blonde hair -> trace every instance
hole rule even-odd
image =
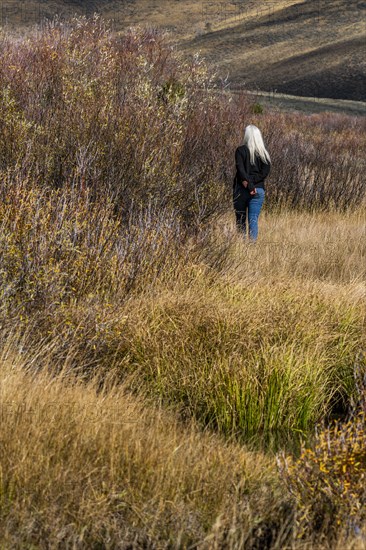
[[[271,162],[270,156],[268,152],[265,147],[262,135],[259,129],[254,125],[249,125],[245,128],[244,139],[244,144],[248,147],[250,154],[250,160],[251,164],[255,164],[255,155],[257,154],[261,158],[263,162],[267,164]]]

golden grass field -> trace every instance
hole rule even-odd
[[[291,414],[292,400],[304,390],[318,414],[326,407],[331,391],[337,392],[345,381],[341,369],[342,358],[365,346],[366,286],[365,210],[351,214],[318,214],[264,213],[260,222],[261,239],[255,246],[244,244],[235,231],[231,214],[212,227],[212,238],[217,247],[229,245],[220,268],[212,266],[214,251],[172,267],[173,273],[122,306],[102,309],[105,337],[113,349],[113,335],[123,334],[129,353],[111,371],[101,391],[98,377],[86,383],[77,373],[82,366],[81,325],[91,321],[93,304],[87,301],[68,313],[80,324],[68,338],[68,350],[63,369],[55,376],[51,375],[59,325],[55,319],[55,333],[47,343],[19,355],[19,342],[10,338],[4,346],[0,366],[2,427],[0,437],[2,449],[0,495],[2,548],[43,548],[43,540],[50,547],[91,548],[99,543],[104,548],[129,547],[184,548],[246,548],[253,536],[257,544],[266,544],[266,533],[282,517],[282,528],[275,530],[273,548],[288,548],[287,528],[292,518],[285,505],[289,498],[279,476],[273,453],[249,450],[246,446],[221,437],[192,420],[202,399],[224,409],[224,404],[209,382],[212,376],[217,386],[222,372],[241,364],[250,380],[253,393],[257,384],[272,384],[273,400],[267,402],[267,420],[276,423],[276,414]],[[360,538],[339,537],[331,548],[365,548]],[[123,364],[132,373],[122,386],[115,384]],[[226,415],[235,401],[234,388],[226,388]],[[267,375],[276,371],[284,388],[278,395],[274,379]],[[293,540],[291,548],[312,548],[311,544]],[[338,382],[331,377],[332,368],[338,370]],[[246,384],[231,371],[231,379]],[[326,540],[316,548],[328,548]],[[167,406],[161,408],[159,394]]]
[[[251,94],[222,94],[210,89],[213,77],[201,57],[184,59],[156,29],[132,30],[121,36],[109,31],[101,17],[54,23],[31,31],[0,31],[0,550],[101,549],[333,550],[366,548],[366,477],[366,245],[365,118],[324,112],[313,116],[258,108]],[[235,227],[232,199],[235,150],[248,122],[260,126],[273,161],[256,243],[247,242]]]

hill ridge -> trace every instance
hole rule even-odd
[[[64,16],[75,13],[87,15],[98,12],[109,20],[113,28],[118,32],[137,24],[158,26],[170,31],[170,40],[180,49],[189,55],[199,51],[214,67],[220,79],[228,75],[233,86],[242,86],[269,91],[275,89],[284,94],[365,101],[366,95],[366,2],[339,0],[326,1],[322,0],[280,0],[268,4],[251,1],[244,2],[211,0],[206,2],[155,0],[93,0],[84,2],[73,0],[46,2],[31,0],[26,3],[13,0],[3,0],[0,9],[0,23],[11,26],[24,27],[42,14],[48,18],[58,13]],[[27,19],[26,13],[34,15]]]

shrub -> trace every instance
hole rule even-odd
[[[96,15],[92,18],[76,17],[67,22],[56,20],[38,32],[19,40],[4,40],[0,53],[0,156],[2,169],[16,171],[45,187],[60,188],[71,184],[77,190],[91,189],[93,201],[107,195],[113,199],[116,211],[126,215],[134,206],[143,207],[152,202],[159,208],[170,208],[187,226],[198,224],[223,209],[226,203],[225,173],[222,169],[222,160],[234,146],[235,135],[229,136],[234,114],[229,103],[208,90],[212,78],[201,58],[196,56],[189,60],[185,59],[168,44],[163,33],[153,29],[129,29],[124,36],[115,35],[102,18]],[[213,128],[222,129],[212,140]]]
[[[262,114],[263,112],[263,106],[259,103],[255,103],[252,108],[252,112],[255,114]]]
[[[312,445],[307,449],[304,445],[298,459],[288,457],[279,464],[288,489],[293,497],[296,505],[296,528],[298,538],[313,536],[318,538],[322,535],[330,539],[340,535],[347,537],[355,537],[361,532],[366,516],[366,409],[364,405],[359,411],[354,411],[348,421],[342,423],[338,421],[316,432]]]
[[[153,201],[157,208],[170,208],[186,226],[195,228],[231,206],[231,188],[235,169],[234,152],[242,140],[245,124],[256,122],[261,129],[273,161],[266,202],[268,207],[279,205],[294,208],[342,209],[358,205],[364,200],[366,189],[364,177],[365,120],[361,118],[325,114],[308,117],[296,114],[262,113],[262,106],[244,94],[220,94],[214,83],[215,77],[200,56],[185,57],[170,45],[161,30],[139,28],[129,29],[122,35],[116,35],[99,15],[90,18],[75,17],[68,21],[56,20],[46,23],[42,29],[19,38],[4,30],[0,38],[0,169],[17,173],[44,187],[58,188],[70,185],[79,191],[89,187],[93,201],[107,194],[113,201],[116,212],[127,214],[134,206],[143,207]]]

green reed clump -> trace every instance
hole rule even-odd
[[[305,432],[352,393],[352,363],[363,341],[363,314],[356,307],[348,306],[342,301],[334,304],[331,299],[308,292],[305,298],[297,284],[272,296],[271,287],[263,284],[248,290],[230,288],[230,297],[224,286],[218,283],[206,284],[203,279],[208,275],[204,272],[189,282],[189,288],[181,287],[170,293],[139,302],[122,321],[124,346],[129,350],[120,365],[121,373],[135,365],[137,375],[135,383],[141,391],[141,380],[145,379],[148,394],[161,396],[165,402],[173,404],[184,413],[198,418],[202,423],[226,434],[234,434],[245,439],[262,437],[267,441],[295,430]]]

